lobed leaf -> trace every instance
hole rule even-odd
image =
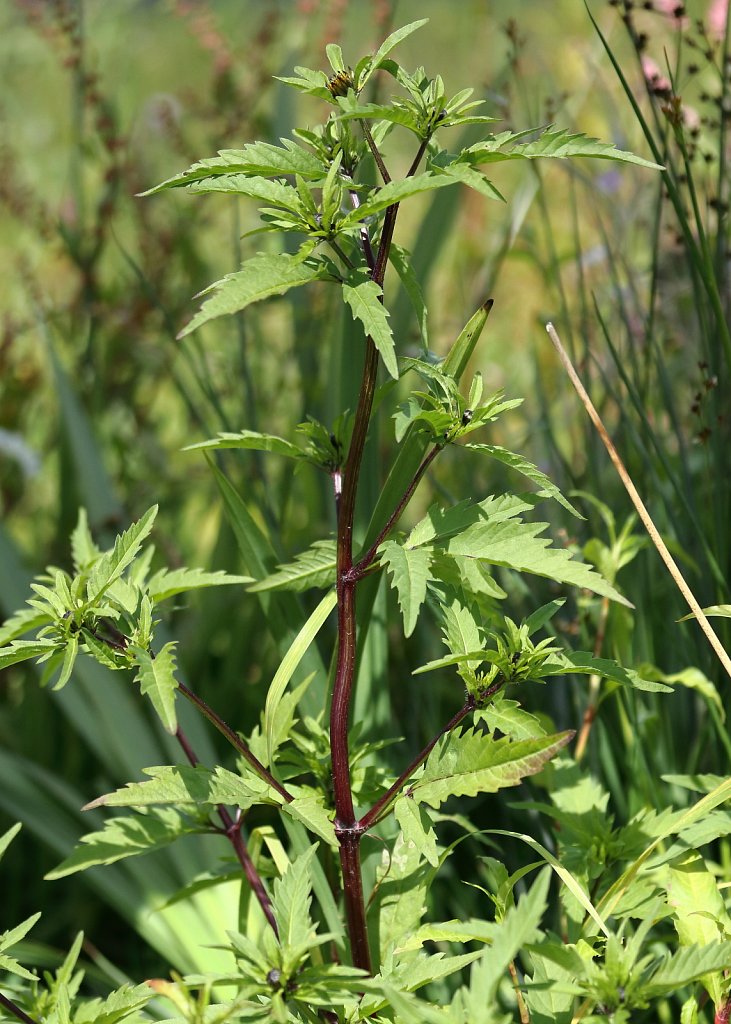
[[[482,792],[496,792],[500,789],[517,785],[525,777],[538,773],[574,736],[572,731],[513,742],[507,737],[497,740],[473,729],[453,731],[442,739],[431,752],[422,772],[409,786],[415,800],[426,803],[436,809],[451,796],[474,796]]]
[[[421,606],[426,598],[427,584],[430,579],[431,552],[426,548],[407,548],[391,539],[381,545],[380,552],[381,561],[386,567],[391,577],[392,586],[396,589],[404,623],[404,633],[407,638],[413,633]]]
[[[82,836],[77,847],[55,868],[45,875],[45,879],[54,880],[97,865],[114,863],[119,860],[161,849],[181,836],[203,832],[207,830],[174,809],[162,809],[132,817],[118,817],[107,820],[102,829]]]
[[[104,795],[87,804],[84,809],[91,809],[101,806],[121,806],[144,807],[159,805],[206,805],[229,804],[237,806],[244,810],[257,803],[281,803],[281,798],[262,779],[251,773],[244,777],[235,774],[219,766],[213,770],[200,766],[181,765],[144,768],[142,773],[150,777],[150,781],[131,783],[116,791]]]
[[[156,656],[141,648],[132,648],[138,669],[135,679],[140,685],[141,693],[149,697],[156,712],[167,732],[174,736],[177,730],[177,721],[175,709],[175,692],[179,686],[174,674],[176,669],[175,652],[176,642],[167,642]]]
[[[142,544],[151,531],[159,507],[155,504],[136,522],[115,539],[114,549],[102,555],[92,567],[87,585],[87,595],[89,603],[96,603],[109,586],[118,579],[139,553]]]
[[[148,583],[147,592],[154,603],[159,603],[181,593],[216,586],[251,583],[252,577],[231,575],[223,571],[208,572],[198,568],[180,568],[172,570],[162,569],[155,573]]]
[[[480,451],[525,476],[541,488],[540,496],[553,498],[580,520],[584,518],[571,502],[567,499],[545,473],[524,457],[500,446],[469,443],[463,446],[469,450]]]
[[[305,178],[316,179],[325,175],[327,169],[318,157],[290,140],[282,139],[282,147],[264,142],[256,142],[246,145],[242,150],[223,150],[215,157],[198,161],[185,171],[172,177],[142,194],[148,196],[170,188],[186,186],[207,178],[238,174],[267,177],[285,174],[299,175]]]
[[[31,641],[17,640],[6,647],[0,648],[0,670],[20,662],[52,653],[58,647],[55,642],[49,640]]]
[[[382,289],[373,281],[367,280],[355,285],[344,283],[342,287],[343,298],[350,308],[354,320],[360,320],[366,334],[373,342],[382,358],[387,371],[396,380],[399,376],[393,335],[387,319],[389,315],[382,301]]]
[[[268,255],[260,254],[246,261],[240,271],[228,275],[205,290],[202,294],[213,294],[203,304],[200,310],[177,337],[182,338],[211,320],[224,315],[239,312],[251,304],[276,295],[281,295],[292,289],[314,281],[326,279],[329,275],[322,264],[308,262],[286,253]]]
[[[251,592],[275,590],[285,590],[300,592],[313,588],[326,588],[334,584],[336,567],[336,547],[334,539],[315,541],[310,548],[296,555],[293,562],[279,565],[277,571],[256,582],[247,589]]]
[[[356,226],[363,220],[414,195],[456,184],[456,180],[445,175],[425,172],[399,181],[393,181],[377,189],[356,208],[346,215],[339,224],[342,230]]]

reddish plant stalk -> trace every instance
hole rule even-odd
[[[253,892],[260,905],[266,919],[278,938],[278,929],[270,898],[251,858],[245,841],[241,831],[242,821],[240,816],[234,819],[228,809],[223,805],[217,805],[217,811],[223,827],[222,832],[231,844]],[[183,730],[178,726],[176,737],[190,764],[194,767],[200,763],[194,750]]]
[[[11,1013],[24,1024],[38,1024],[35,1020],[27,1014],[11,1000],[0,992],[0,1006],[2,1006]]]

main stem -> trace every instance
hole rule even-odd
[[[355,816],[352,794],[349,759],[348,730],[356,662],[356,588],[360,575],[353,571],[353,527],[358,481],[372,408],[378,369],[378,352],[372,339],[367,337],[361,385],[351,441],[343,473],[343,485],[338,507],[337,558],[338,634],[337,656],[330,715],[330,737],[336,834],[339,840],[346,920],[354,966],[373,974],[369,945],[360,858],[360,842],[363,831]],[[367,228],[361,232],[364,256],[371,271],[371,279],[382,288],[398,211],[397,203],[386,210],[378,250],[374,260]],[[406,177],[414,174],[426,148],[426,139],[421,144]],[[390,177],[380,161],[379,166],[385,182]]]

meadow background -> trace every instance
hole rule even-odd
[[[580,728],[588,707],[597,711],[581,752],[606,785],[619,820],[641,807],[690,799],[662,775],[728,771],[731,744],[724,719],[729,686],[694,622],[678,623],[686,608],[631,515],[631,506],[552,352],[543,324],[556,323],[654,517],[703,605],[729,604],[730,561],[729,121],[731,68],[722,2],[588,3],[613,55],[608,53],[579,0],[420,0],[2,0],[0,21],[0,613],[9,614],[26,599],[31,574],[67,558],[67,538],[82,504],[103,542],[156,501],[161,505],[155,541],[166,563],[241,570],[240,557],[203,458],[179,449],[223,430],[258,429],[286,435],[309,413],[326,421],[351,402],[358,376],[341,313],[317,292],[263,306],[177,341],[201,288],[232,270],[259,246],[252,207],[229,197],[137,196],[198,158],[259,138],[276,140],[320,113],[272,78],[299,63],[324,68],[324,44],[337,39],[355,59],[397,26],[427,15],[431,23],[404,42],[399,60],[442,72],[449,93],[469,85],[512,130],[550,123],[597,136],[667,165],[666,174],[594,161],[496,168],[493,178],[510,202],[504,206],[452,189],[408,203],[399,240],[413,250],[430,307],[430,346],[442,353],[485,297],[496,300],[474,364],[491,388],[527,398],[495,437],[540,464],[566,490],[583,492],[584,523],[550,510],[555,531],[613,578],[636,606],[635,613],[580,594],[559,624],[578,643],[678,683],[673,696],[603,691],[575,681],[535,691],[534,704],[562,728]],[[186,960],[173,905],[158,928],[149,918],[206,859],[196,850],[89,873],[62,883],[41,878],[93,824],[81,804],[173,755],[120,680],[87,665],[76,687],[49,694],[20,666],[0,673],[0,829],[19,819],[27,826],[3,863],[3,910],[9,924],[43,905],[36,952],[49,963],[81,926],[98,971],[146,974]],[[182,673],[243,732],[255,725],[278,656],[259,602],[213,591],[185,600],[166,625],[179,642]],[[426,625],[389,651],[392,597],[381,589],[357,705],[415,745],[439,726],[454,695],[433,686],[419,722],[401,713],[413,695],[413,653],[440,647]],[[249,454],[230,453],[224,464],[284,559],[333,527],[325,484]],[[417,517],[433,497],[484,496],[501,485],[494,469],[445,455],[438,477],[423,488],[408,516]],[[372,495],[392,437],[386,417],[370,445],[362,498]],[[527,830],[530,812],[492,803],[483,807],[493,826]],[[400,295],[392,319],[404,353],[418,338],[404,295]],[[510,580],[514,617],[541,603]],[[720,876],[729,877],[731,846],[723,839],[713,849]],[[453,917],[466,896],[453,888]],[[728,648],[731,632],[716,620]]]

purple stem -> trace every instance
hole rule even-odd
[[[258,775],[287,802],[292,802],[293,798],[287,791],[260,762],[234,730],[204,701],[182,683],[178,683],[178,688],[182,695],[198,709],[218,730],[244,758],[253,770]]]
[[[0,992],[0,1005],[3,1006],[19,1020],[27,1024],[38,1024],[35,1020],[27,1014],[11,1000]]]
[[[241,817],[234,819],[224,805],[217,805],[217,810],[223,826],[223,833],[231,844],[243,869],[250,886],[261,907],[264,915],[278,938],[278,929],[270,898],[251,858],[241,831],[242,825]],[[178,727],[176,737],[190,764],[194,767],[200,763],[187,737],[182,728]]]

